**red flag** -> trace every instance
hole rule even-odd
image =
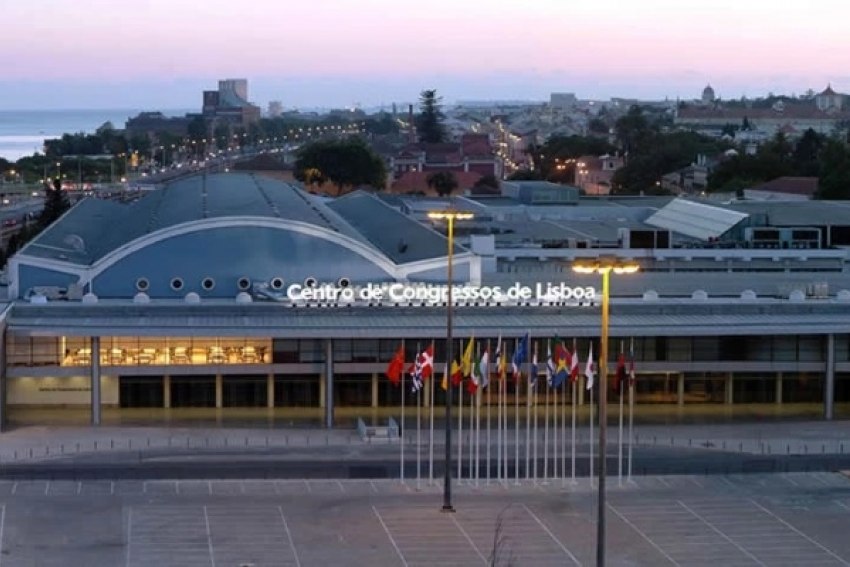
[[[616,369],[615,378],[613,382],[613,387],[615,391],[620,391],[622,385],[626,378],[626,368],[625,355],[621,352],[618,356]]]
[[[463,374],[461,366],[455,361],[452,361],[451,372],[451,386],[455,387],[461,384],[463,380]]]
[[[432,344],[424,351],[419,356],[420,368],[420,372],[423,380],[427,380],[432,375],[433,369],[434,346]]]
[[[400,345],[390,362],[389,362],[385,373],[389,380],[395,385],[399,385],[401,379],[401,375],[404,368],[404,350],[403,345]]]

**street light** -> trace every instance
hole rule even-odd
[[[589,274],[596,273],[602,275],[602,303],[599,369],[599,442],[598,491],[597,548],[597,567],[605,567],[605,523],[606,501],[605,489],[607,450],[606,434],[607,430],[607,374],[609,319],[610,275],[612,271],[616,274],[634,274],[640,269],[637,263],[611,258],[601,257],[597,261],[584,263],[580,262],[573,265],[573,270],[578,273]]]
[[[453,249],[454,231],[454,220],[471,220],[474,215],[469,212],[459,211],[452,209],[429,212],[428,218],[434,220],[446,220],[447,226],[448,253],[447,258],[447,310],[446,351],[447,369],[450,368],[453,357],[452,348],[452,302]],[[443,505],[440,511],[447,512],[454,512],[451,501],[451,481],[452,459],[451,447],[452,421],[451,409],[452,399],[452,386],[447,383],[445,402],[445,461],[444,484]]]

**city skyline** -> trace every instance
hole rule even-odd
[[[288,107],[343,107],[358,104],[369,107],[414,99],[422,88],[437,88],[447,102],[474,99],[545,100],[550,92],[575,92],[580,98],[603,99],[618,96],[646,99],[695,98],[709,82],[723,99],[823,89],[829,82],[838,90],[850,90],[850,76],[841,62],[848,41],[841,36],[850,8],[841,2],[824,1],[831,17],[804,5],[784,6],[780,12],[766,0],[738,4],[730,0],[686,6],[669,0],[650,0],[639,5],[613,0],[571,6],[560,0],[537,0],[533,10],[513,1],[455,3],[437,0],[427,5],[405,5],[401,10],[386,0],[367,0],[354,6],[340,0],[318,0],[308,5],[288,5],[256,0],[234,17],[231,3],[215,0],[205,3],[203,14],[189,1],[148,0],[132,13],[106,0],[91,2],[81,20],[79,5],[68,0],[42,0],[6,7],[9,21],[28,22],[28,26],[11,26],[5,31],[4,52],[9,63],[0,84],[6,92],[2,109],[184,107],[199,105],[199,90],[213,87],[217,79],[232,76],[249,78],[252,100],[260,104],[279,99]],[[68,33],[68,21],[75,21],[73,34]]]

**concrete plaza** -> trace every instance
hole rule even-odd
[[[280,566],[349,565],[353,566],[474,565],[594,565],[595,527],[595,494],[587,478],[575,483],[461,483],[456,488],[456,514],[440,514],[441,486],[415,482],[334,480],[288,481],[0,481],[0,566],[214,566]],[[747,566],[850,565],[850,480],[839,473],[794,473],[765,475],[635,477],[634,483],[610,482],[608,516],[608,564],[614,566],[712,565]]]

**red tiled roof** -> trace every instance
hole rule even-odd
[[[431,170],[427,171],[410,171],[405,173],[397,180],[392,184],[391,193],[423,192],[427,194],[436,194],[432,189],[428,187],[427,178],[434,173],[441,170]],[[483,175],[473,172],[452,172],[458,183],[458,188],[456,192],[471,188]]]
[[[800,195],[814,196],[818,188],[818,177],[796,177],[786,176],[774,179],[754,188],[754,190]]]

